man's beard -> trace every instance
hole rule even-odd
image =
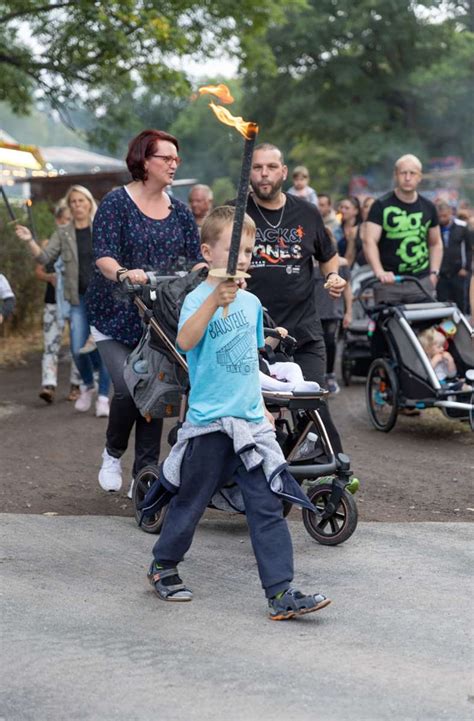
[[[260,184],[271,185],[271,191],[263,192],[259,187],[259,186],[251,182],[251,186],[254,193],[259,199],[266,201],[271,201],[278,197],[281,191],[284,180],[282,177],[280,180],[275,182],[266,181]]]

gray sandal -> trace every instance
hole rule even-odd
[[[325,607],[331,603],[330,599],[321,594],[316,594],[306,595],[295,589],[289,588],[280,599],[272,598],[268,600],[269,612],[269,619],[277,621],[286,620],[317,611]]]
[[[179,577],[178,571],[176,567],[164,569],[156,569],[154,560],[148,572],[147,577],[150,583],[153,587],[159,598],[165,601],[176,602],[184,602],[191,601],[193,597],[192,591],[185,586]],[[162,580],[172,576],[178,576],[179,583],[170,585],[165,585]]]

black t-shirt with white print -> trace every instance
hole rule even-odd
[[[407,203],[400,200],[395,193],[391,192],[374,202],[369,212],[368,220],[382,227],[382,234],[378,245],[381,263],[385,271],[390,271],[396,274],[422,276],[427,274],[429,270],[429,256],[428,233],[430,228],[438,226],[438,219],[436,209],[432,202],[420,195],[414,203]]]
[[[296,337],[300,345],[316,338],[318,316],[315,302],[313,258],[322,262],[330,260],[335,254],[335,250],[325,232],[321,215],[316,207],[300,197],[286,194],[285,209],[269,210],[261,206],[257,208],[252,196],[248,199],[247,212],[255,222],[257,227],[256,241],[250,271],[251,277],[248,281],[248,289],[258,297],[277,325],[287,328],[290,334]]]

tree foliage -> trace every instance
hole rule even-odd
[[[466,160],[472,159],[472,149],[468,148],[470,133],[468,117],[472,94],[472,34],[466,30],[468,2],[439,2],[432,0],[414,3],[409,0],[310,0],[308,9],[294,9],[288,14],[286,26],[272,30],[272,46],[278,71],[270,73],[264,68],[257,67],[248,71],[245,80],[247,110],[251,109],[265,130],[266,139],[284,146],[292,160],[307,163],[320,189],[333,178],[332,187],[338,187],[343,179],[370,166],[386,169],[396,156],[409,150],[426,158],[439,144],[439,137],[443,138],[443,153],[463,153]],[[444,21],[438,17],[443,4]]]
[[[88,0],[4,0],[0,6],[0,100],[8,102],[15,112],[25,112],[31,107],[33,96],[45,99],[67,119],[67,108],[78,101],[100,116],[113,112],[113,119],[128,117],[130,108],[124,104],[117,105],[117,98],[124,98],[138,86],[178,95],[188,92],[185,74],[179,70],[179,63],[188,57],[214,57],[230,53],[270,67],[268,58],[272,56],[263,37],[270,21],[283,19],[283,8],[301,5],[305,0],[240,0],[237,14],[235,2],[224,0],[110,0],[103,2]]]

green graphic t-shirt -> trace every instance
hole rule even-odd
[[[420,195],[414,203],[406,203],[397,198],[396,193],[392,192],[374,202],[369,213],[368,220],[382,227],[382,233],[379,243],[380,260],[385,271],[391,271],[396,274],[415,275],[426,275],[429,269],[429,259],[428,232],[430,228],[438,226],[437,210],[432,202]]]

